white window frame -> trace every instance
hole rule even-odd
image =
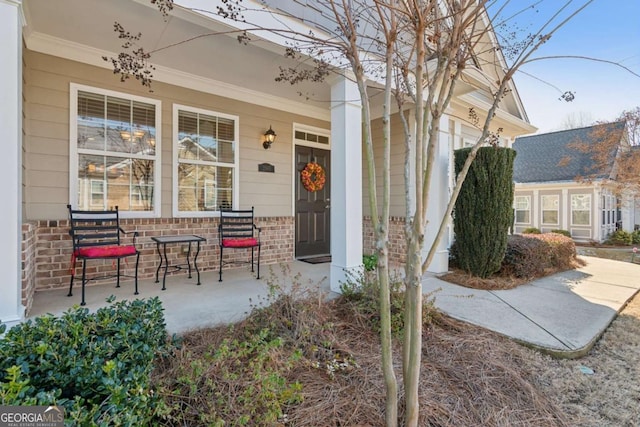
[[[540,221],[542,225],[559,225],[560,216],[559,213],[559,195],[555,194],[546,194],[541,196],[540,204],[541,208],[541,221]],[[544,212],[556,212],[556,222],[545,222],[544,217],[545,219]],[[555,205],[555,209],[545,209],[545,198],[551,198],[555,199],[555,203],[552,203]]]
[[[580,193],[576,194],[570,194],[570,220],[572,226],[580,226],[584,227],[591,226],[592,222],[592,199],[591,194]],[[588,212],[588,224],[578,224],[574,223],[573,213],[576,211],[584,211]],[[586,198],[588,202],[588,209],[574,209],[574,197]]]
[[[527,225],[531,224],[531,214],[532,216],[531,207],[531,196],[529,195],[516,195],[514,198],[514,220],[515,224],[518,224]],[[529,216],[529,221],[527,222],[518,222],[517,219],[517,215],[518,211],[524,211],[528,212]],[[518,201],[519,197],[521,199],[526,199],[527,203],[527,209],[518,209]]]
[[[154,206],[153,210],[147,211],[137,211],[121,210],[120,215],[124,218],[155,218],[160,217],[161,201],[161,167],[162,163],[161,152],[161,142],[162,138],[161,131],[161,114],[162,110],[161,105],[161,101],[155,99],[89,86],[74,83],[70,83],[70,122],[69,189],[69,195],[75,195],[79,194],[79,181],[78,159],[80,154],[77,141],[78,139],[77,124],[78,112],[78,91],[94,93],[100,95],[120,98],[128,100],[151,104],[155,106],[155,133],[154,202]],[[89,154],[104,155],[109,152],[94,150],[81,150],[83,154]],[[76,208],[76,202],[71,200],[69,202]],[[130,158],[137,158],[133,156]]]
[[[179,211],[179,204],[178,167],[181,162],[179,158],[178,136],[179,122],[179,111],[182,111],[228,119],[234,121],[234,161],[233,165],[222,162],[210,162],[194,160],[188,162],[205,165],[228,167],[233,169],[232,191],[233,209],[237,209],[238,205],[239,193],[240,172],[239,163],[240,144],[239,137],[239,116],[178,104],[173,104],[173,122],[172,143],[173,149],[172,178],[173,198],[172,209],[174,217],[192,218],[201,217],[214,217],[220,215],[219,210],[205,211]]]

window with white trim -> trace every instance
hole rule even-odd
[[[591,213],[591,194],[571,194],[571,225],[583,225],[587,226],[591,223],[590,219]]]
[[[122,212],[134,212],[142,216],[151,216],[159,213],[159,202],[157,197],[160,193],[159,165],[160,157],[156,144],[160,137],[160,101],[96,88],[71,84],[71,108],[70,194],[76,194],[78,199],[70,203],[80,209],[93,210],[113,209],[116,205]]]
[[[542,221],[542,225],[558,225],[559,213],[559,195],[541,195]]]
[[[515,222],[518,224],[530,224],[530,208],[531,210],[530,196],[515,196],[515,200],[514,204],[515,208]]]
[[[234,206],[238,182],[238,163],[239,159],[238,146],[238,117],[180,105],[174,105],[174,189],[174,211],[177,216],[200,216]]]

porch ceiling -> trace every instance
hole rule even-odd
[[[131,33],[142,33],[140,45],[152,53],[152,63],[156,66],[199,77],[293,101],[309,104],[324,110],[329,109],[330,89],[328,84],[307,83],[295,85],[275,82],[280,66],[295,64],[283,57],[281,47],[266,41],[253,38],[249,45],[240,45],[236,38],[237,34],[219,35],[205,35],[229,31],[229,27],[188,10],[176,7],[165,20],[161,14],[149,0],[23,0],[27,25],[24,31],[27,48],[59,56],[64,49],[54,49],[49,46],[81,45],[85,52],[93,52],[92,63],[110,68],[109,64],[99,58],[104,54],[114,56],[121,51],[121,43],[113,29],[115,21],[119,22]]]

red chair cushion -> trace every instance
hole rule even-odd
[[[240,248],[253,247],[258,246],[257,238],[229,238],[222,240],[222,246],[225,247],[236,248]]]
[[[87,247],[78,249],[74,254],[76,257],[89,258],[121,257],[124,256],[133,255],[137,253],[136,247],[132,246],[105,246]]]

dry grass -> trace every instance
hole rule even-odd
[[[523,369],[537,373],[534,379],[535,386],[556,402],[573,421],[573,425],[588,427],[634,427],[640,425],[640,295],[637,295],[614,321],[588,355],[578,360],[559,360],[531,351],[523,352]],[[581,371],[581,366],[593,370],[593,374],[586,374]]]
[[[275,301],[268,310],[258,311],[232,328],[224,327],[194,331],[185,335],[181,349],[157,371],[154,380],[174,410],[165,425],[203,425],[204,414],[232,410],[224,425],[236,425],[246,403],[238,399],[245,387],[258,386],[254,378],[240,376],[230,381],[212,355],[225,338],[244,339],[248,334],[267,326],[284,340],[284,346],[270,354],[270,367],[279,367],[289,383],[300,382],[304,399],[299,403],[282,406],[287,417],[278,424],[264,421],[259,410],[252,416],[248,425],[260,426],[277,425],[306,426],[384,426],[384,406],[385,392],[381,368],[379,338],[371,326],[371,320],[343,298],[328,302],[314,297],[294,303],[286,296]],[[561,409],[534,386],[531,371],[523,366],[521,348],[516,344],[489,331],[434,314],[434,321],[425,328],[423,339],[423,360],[420,386],[421,400],[420,425],[441,426],[569,426]],[[396,375],[401,380],[400,343],[396,343],[395,356]],[[302,355],[293,365],[288,362],[296,349]],[[205,367],[193,375],[194,366]]]
[[[420,426],[564,426],[640,426],[640,296],[636,296],[613,323],[588,355],[578,360],[555,359],[519,345],[492,332],[434,313],[423,334],[423,359],[420,385],[421,405]],[[202,414],[216,412],[216,401],[233,414],[225,418],[226,425],[236,425],[244,403],[236,400],[244,388],[256,385],[255,378],[237,377],[231,382],[221,376],[221,365],[211,362],[211,355],[225,338],[243,339],[248,333],[266,326],[283,339],[284,346],[270,353],[269,368],[277,367],[289,383],[302,383],[302,402],[281,405],[286,417],[276,422],[265,422],[259,410],[252,414],[248,426],[384,426],[384,384],[381,369],[379,340],[368,317],[343,298],[327,302],[320,296],[301,299],[279,298],[266,310],[261,310],[234,326],[194,331],[185,335],[182,348],[157,371],[154,380],[169,396],[173,412],[164,425],[206,425]],[[396,343],[394,352],[397,378],[401,384],[400,343]],[[186,373],[193,370],[195,360],[207,368],[185,381]],[[291,365],[290,355],[297,350],[302,356]],[[584,366],[593,370],[593,374],[583,373]]]
[[[487,290],[503,290],[512,289],[518,286],[531,282],[533,279],[546,276],[568,270],[566,269],[546,269],[542,275],[534,278],[520,278],[508,275],[496,274],[488,278],[483,278],[477,277],[459,269],[454,268],[450,272],[439,277],[440,279],[469,288]],[[572,268],[576,268],[585,265],[584,261],[579,258],[575,258]]]

